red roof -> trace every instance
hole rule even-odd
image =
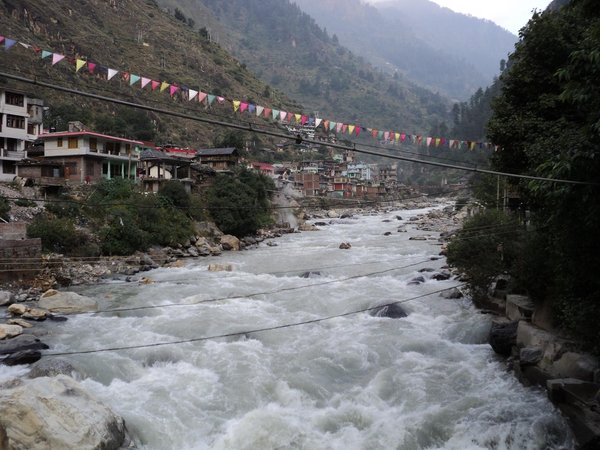
[[[122,138],[89,131],[79,131],[75,132],[58,132],[42,134],[37,136],[42,139],[47,138],[60,137],[85,136],[96,137],[114,141],[129,143],[137,145],[144,145],[144,142],[135,140]]]

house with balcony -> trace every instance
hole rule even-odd
[[[17,164],[27,156],[26,151],[27,147],[36,140],[42,131],[44,106],[42,100],[28,97],[25,93],[14,90],[0,89],[0,181],[12,181],[17,175]]]
[[[175,180],[181,182],[188,193],[190,193],[192,181],[191,174],[191,166],[192,162],[190,158],[183,156],[174,156],[170,151],[169,153],[155,149],[147,148],[140,152],[140,167],[138,174],[145,192],[158,192],[162,184],[171,180]]]
[[[36,160],[29,160],[19,165],[19,176],[33,179],[42,184],[48,184],[52,185],[69,183],[80,184],[97,182],[104,179],[123,178],[137,179],[139,160],[139,152],[144,146],[144,142],[101,134],[85,130],[75,130],[42,134],[38,137],[44,142],[44,156]]]
[[[233,170],[239,163],[239,151],[235,148],[216,148],[212,149],[205,149],[197,150],[196,159],[200,164],[208,166],[217,172],[227,172]]]

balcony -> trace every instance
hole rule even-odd
[[[26,152],[24,151],[19,151],[7,150],[2,148],[1,150],[0,148],[0,158],[5,158],[13,160],[21,160],[25,158],[26,156]]]

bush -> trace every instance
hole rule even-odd
[[[462,228],[448,246],[448,253],[447,258],[449,263],[465,273],[469,279],[468,283],[473,295],[476,300],[486,295],[487,289],[494,277],[510,270],[516,262],[521,251],[522,243],[522,233],[516,220],[500,211],[494,210],[487,210],[467,220]]]
[[[72,220],[67,218],[55,218],[44,215],[40,215],[27,227],[27,235],[31,238],[41,238],[43,251],[61,253],[69,255],[76,253],[79,247],[85,240],[82,234],[77,231]]]
[[[258,229],[271,223],[270,206],[268,196],[268,191],[274,189],[273,181],[266,176],[243,170],[235,177],[224,175],[219,175],[208,192],[208,209],[217,226],[225,233],[241,237],[255,233]]]
[[[178,181],[171,180],[161,185],[158,193],[165,198],[168,199],[173,206],[186,210],[189,209],[191,203],[190,196],[185,189],[184,185]]]

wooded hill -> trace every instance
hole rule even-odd
[[[194,29],[206,30],[214,40],[227,49],[262,79],[304,105],[306,112],[346,123],[354,123],[381,129],[402,129],[408,132],[424,133],[435,123],[449,119],[450,102],[440,95],[418,86],[403,76],[384,73],[342,45],[335,36],[327,32],[290,0],[158,0],[161,6],[187,23]]]
[[[32,0],[2,0],[0,4],[0,25],[3,36],[36,46],[43,50],[64,54],[66,58],[55,65],[51,64],[50,58],[42,59],[40,54],[18,45],[0,53],[0,64],[3,70],[31,78],[167,109],[230,120],[233,116],[232,109],[217,105],[207,112],[203,105],[169,97],[168,93],[132,86],[119,75],[108,82],[99,69],[92,75],[85,69],[75,73],[73,64],[67,63],[68,58],[84,58],[115,69],[181,85],[213,94],[233,97],[300,111],[301,106],[258,79],[220,46],[162,10],[153,1],[135,0],[93,0],[40,2]],[[61,128],[69,120],[80,120],[97,131],[118,133],[123,136],[145,139],[152,137],[161,142],[173,142],[179,145],[209,146],[217,135],[227,132],[222,128],[212,128],[198,123],[156,114],[150,114],[24,84],[18,84],[17,87],[45,100],[51,107],[51,120]],[[13,81],[3,80],[3,85],[15,85]]]

